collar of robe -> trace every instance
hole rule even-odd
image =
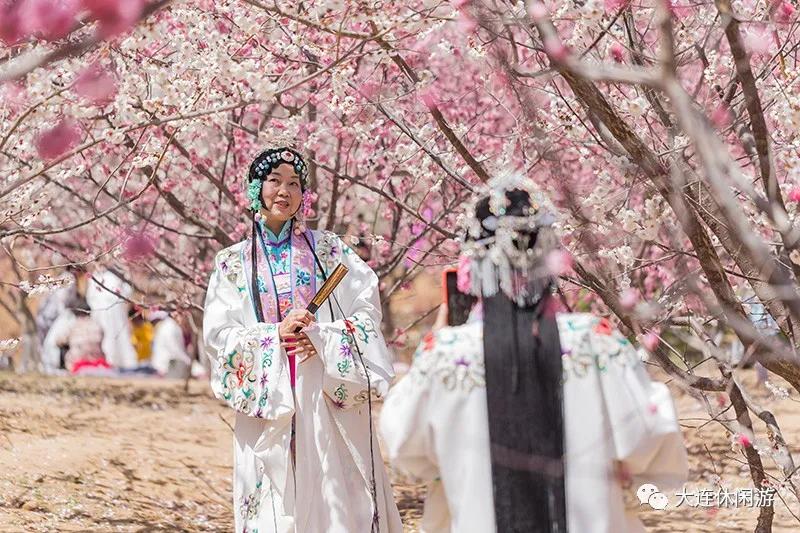
[[[265,232],[260,221],[256,244],[257,254],[258,295],[252,294],[252,288],[248,285],[254,314],[255,310],[254,298],[260,297],[265,323],[277,323],[283,318],[278,307],[278,293],[275,275],[288,275],[291,289],[293,308],[305,308],[312,299],[316,293],[316,267],[312,251],[303,237],[304,233],[310,244],[315,247],[314,236],[310,230],[297,234],[291,230],[291,221],[287,221],[280,233],[279,239],[284,236],[290,241],[289,258],[290,268],[288,273],[273,272],[266,251],[266,245],[276,245],[282,242],[273,243],[265,241]],[[250,250],[253,245],[252,239],[248,239],[244,250],[248,250],[243,256],[246,279],[251,279],[252,269],[252,263]]]

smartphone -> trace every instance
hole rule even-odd
[[[472,308],[477,301],[477,297],[459,291],[457,285],[457,273],[456,269],[446,269],[443,274],[443,286],[444,296],[448,309],[448,326],[455,326],[462,325],[466,323]]]

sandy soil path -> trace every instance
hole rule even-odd
[[[61,378],[0,374],[0,532],[56,531],[61,532],[153,532],[225,532],[233,530],[229,501],[231,486],[231,414],[210,396],[205,383],[193,382],[186,393],[181,382],[158,380],[117,380],[94,378]],[[731,484],[748,487],[749,480],[723,431],[713,423],[700,429],[685,429],[692,462],[692,484],[707,488],[715,471]],[[683,508],[641,512],[649,532],[752,532],[757,509],[720,510]],[[422,488],[394,475],[396,497],[408,531],[414,531],[421,509]],[[776,411],[788,440],[800,443],[800,412],[795,398],[781,401],[761,397],[762,402]],[[778,503],[775,533],[800,532],[800,523],[792,518],[786,505]],[[695,425],[702,413],[691,398],[681,395],[678,408],[686,425]],[[791,512],[800,515],[795,502]]]

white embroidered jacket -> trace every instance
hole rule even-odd
[[[234,501],[237,532],[332,531],[369,531],[372,516],[370,442],[367,409],[367,377],[358,355],[359,348],[368,369],[373,398],[382,398],[394,376],[391,357],[380,330],[381,312],[377,275],[332,233],[313,231],[316,252],[327,274],[341,261],[350,271],[334,292],[345,317],[340,316],[336,306],[321,306],[313,325],[305,330],[319,354],[298,366],[295,391],[291,386],[286,352],[280,347],[278,324],[257,323],[244,264],[244,254],[248,252],[247,240],[225,249],[217,255],[206,298],[203,324],[206,353],[211,362],[211,386],[214,394],[236,411]],[[376,438],[372,443],[376,456],[374,463],[382,531],[402,531]],[[296,468],[290,462],[291,421],[296,414]],[[318,288],[322,283],[322,274],[315,265]],[[346,505],[348,513],[331,511]],[[295,503],[295,493],[302,496],[302,502]]]
[[[684,446],[667,386],[651,381],[631,344],[605,320],[589,314],[561,314],[557,317],[563,356],[567,502],[569,531],[588,533],[626,533],[643,530],[634,512],[626,512],[624,500],[630,500],[640,483],[653,483],[663,491],[684,482],[688,468]],[[495,531],[483,356],[483,323],[477,322],[462,326],[443,328],[420,345],[408,375],[392,388],[382,409],[380,426],[391,462],[402,472],[429,484],[421,532],[490,533]],[[623,489],[615,470],[615,461],[620,461],[631,475],[631,487]]]

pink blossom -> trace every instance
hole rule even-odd
[[[243,222],[238,222],[234,228],[234,230],[233,234],[237,236],[239,236],[243,235],[248,228],[247,224]]]
[[[780,4],[777,8],[774,13],[774,18],[776,22],[783,23],[787,23],[791,22],[795,12],[794,6],[790,3],[784,0]]]
[[[565,60],[568,56],[568,50],[558,36],[550,35],[545,37],[543,42],[545,51],[552,61],[561,62]]]
[[[751,446],[752,445],[752,441],[751,440],[747,435],[739,433],[735,437],[735,442],[742,446],[746,448]]]
[[[789,191],[788,196],[789,201],[797,203],[800,203],[800,187],[795,187]]]
[[[569,272],[573,266],[573,259],[571,254],[565,250],[559,249],[560,250],[555,250],[549,253],[546,259],[546,266],[553,276],[560,276]]]
[[[728,399],[726,395],[722,393],[718,393],[716,396],[717,403],[717,407],[721,409],[722,408],[726,407],[728,403]]]
[[[470,34],[474,32],[478,26],[477,21],[465,11],[462,11],[457,19],[457,23],[458,29],[466,34]]]
[[[548,15],[548,11],[546,7],[542,2],[538,1],[533,1],[528,6],[528,13],[531,18],[535,20],[540,20],[546,18]]]
[[[655,351],[658,346],[660,342],[659,333],[656,331],[652,330],[646,333],[642,339],[642,343],[648,351]]]
[[[29,32],[51,41],[65,37],[76,25],[76,16],[79,9],[77,0],[26,0],[22,5],[21,11],[23,20]]]
[[[15,44],[24,38],[26,34],[20,11],[21,4],[14,0],[0,0],[0,38],[6,45],[10,46]]]
[[[711,121],[717,128],[722,129],[728,126],[730,122],[731,115],[729,107],[722,102],[711,114]]]
[[[367,81],[359,86],[357,90],[359,94],[365,98],[370,99],[378,92],[379,88],[379,84],[373,81]]]
[[[143,231],[133,230],[127,233],[123,247],[122,257],[129,262],[135,262],[152,256],[155,251],[156,246],[152,237]]]
[[[98,21],[98,30],[101,36],[108,38],[125,32],[132,28],[139,19],[142,13],[144,6],[144,0],[82,0],[84,6],[89,12],[92,18]]]
[[[673,0],[669,4],[669,8],[671,13],[674,18],[681,19],[687,17],[691,11],[689,6],[683,5],[679,5]]]
[[[624,62],[624,56],[625,50],[623,46],[618,42],[614,42],[609,48],[609,52],[614,62],[620,63]]]
[[[2,85],[2,90],[0,90],[0,101],[11,109],[16,111],[25,103],[26,95],[23,85],[13,82],[7,82]]]
[[[419,92],[419,97],[422,102],[430,109],[436,107],[439,95],[437,90],[431,86],[424,89]]]
[[[746,32],[744,39],[745,46],[749,53],[755,56],[768,55],[770,52],[770,43],[771,35],[766,27],[762,27],[758,28],[752,28]]]
[[[604,0],[605,8],[607,12],[616,12],[623,8],[628,6],[630,0]]]
[[[117,91],[117,81],[115,76],[109,71],[105,69],[98,63],[93,63],[79,73],[73,85],[73,91],[91,104],[104,105],[112,101]]]
[[[81,130],[79,125],[75,120],[70,117],[64,117],[52,128],[44,131],[40,133],[36,141],[37,150],[40,157],[46,160],[52,160],[57,158],[77,146],[81,139]]]
[[[500,70],[497,70],[492,73],[491,78],[490,78],[493,86],[496,90],[499,89],[507,88],[510,86],[510,82],[508,76],[505,72]]]
[[[472,0],[451,0],[451,3],[455,9],[461,9],[467,6],[471,1]]]
[[[639,297],[638,293],[635,289],[629,288],[621,293],[620,300],[620,304],[624,309],[629,310],[634,308],[639,301]]]
[[[457,274],[457,290],[463,293],[470,293],[472,285],[471,274],[471,259],[464,255],[460,255],[458,259]]]

